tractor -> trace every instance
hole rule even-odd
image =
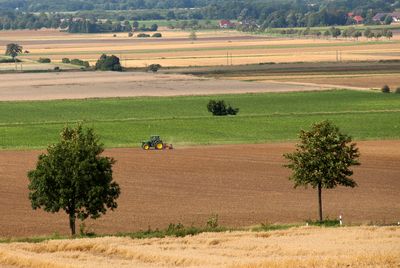
[[[168,144],[164,143],[163,142],[160,137],[160,136],[155,135],[150,137],[150,140],[142,142],[142,147],[144,150],[148,150],[152,148],[156,149],[157,150],[169,149],[173,149],[173,148],[172,144]]]

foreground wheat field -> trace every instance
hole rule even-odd
[[[138,239],[111,237],[88,239],[64,240],[53,240],[35,244],[22,243],[0,244],[0,264],[10,267],[109,267],[231,267],[239,268],[252,267],[400,267],[400,227],[358,227],[328,228],[308,227],[304,226],[287,230],[264,232],[246,232],[205,233],[195,236],[180,238],[171,237],[167,238]]]

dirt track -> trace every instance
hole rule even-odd
[[[293,150],[293,144],[267,144],[265,145],[240,145],[180,148],[170,151],[154,151],[146,152],[139,149],[111,149],[106,152],[118,161],[115,167],[115,179],[121,186],[122,192],[116,212],[109,213],[94,223],[90,222],[88,226],[98,233],[110,233],[151,228],[164,228],[170,223],[181,222],[186,225],[203,225],[211,213],[219,214],[221,224],[228,226],[245,226],[267,222],[297,222],[316,217],[317,211],[317,201],[315,189],[293,189],[292,184],[288,179],[289,171],[282,167],[283,161],[282,154]],[[359,143],[362,166],[357,168],[354,176],[360,187],[353,189],[341,188],[324,192],[324,214],[333,218],[342,213],[346,223],[392,223],[400,221],[400,165],[400,141],[372,141]],[[0,236],[22,236],[68,232],[67,216],[63,213],[53,215],[38,211],[32,211],[28,199],[26,172],[34,167],[39,151],[21,151],[17,152],[1,151],[0,156],[0,175],[2,182],[0,189]]]
[[[157,74],[133,72],[118,73],[112,72],[67,72],[65,73],[48,73],[4,74],[0,75],[0,101],[29,100],[72,99],[116,97],[157,96],[202,95],[218,94],[239,93],[279,92],[298,91],[307,91],[320,90],[329,88],[323,86],[295,85],[274,82],[268,83],[259,83],[225,80],[221,80],[201,78],[186,75],[164,74]]]

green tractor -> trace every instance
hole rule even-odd
[[[157,150],[172,149],[174,149],[173,148],[172,144],[168,144],[164,143],[163,142],[160,137],[160,136],[155,135],[150,137],[150,140],[142,142],[142,149],[147,150],[151,150],[149,149],[153,148]]]

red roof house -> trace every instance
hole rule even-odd
[[[221,20],[219,23],[220,28],[235,28],[236,26],[236,24],[231,22],[230,20]]]
[[[357,24],[361,24],[364,20],[364,18],[360,16],[354,16],[353,19]]]

